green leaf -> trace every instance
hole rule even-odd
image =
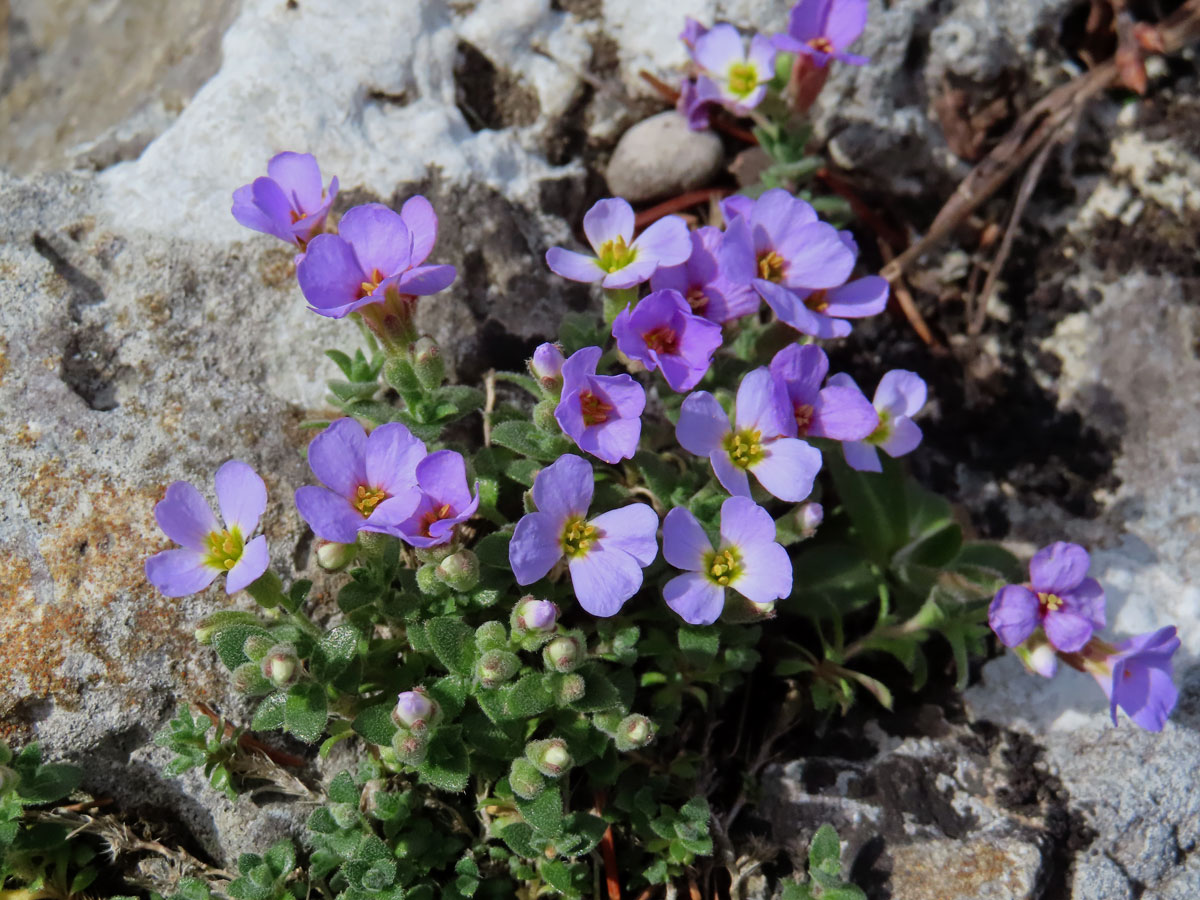
[[[820,871],[836,875],[840,872],[841,864],[841,841],[836,831],[831,825],[823,824],[817,831],[812,838],[809,849],[808,862],[810,873]]]
[[[516,798],[515,802],[525,821],[529,823],[538,835],[552,839],[563,835],[563,806],[560,786],[556,783],[548,785],[533,801]]]
[[[353,362],[349,356],[343,352],[335,349],[327,349],[324,354],[335,363],[347,379],[353,380]]]
[[[532,843],[534,832],[532,826],[524,822],[515,822],[504,827],[499,836],[515,854],[524,858],[535,858],[540,856],[540,852]]]
[[[277,877],[290,873],[296,867],[296,856],[294,847],[290,839],[284,838],[272,845],[264,855],[265,861]]]
[[[52,764],[38,766],[32,775],[24,774],[17,786],[17,794],[26,801],[34,803],[46,803],[63,799],[77,788],[82,779],[82,770],[69,764]]]
[[[257,731],[266,731],[278,729],[284,727],[285,706],[287,695],[286,691],[278,691],[262,699],[255,713],[251,723],[251,729]]]
[[[545,676],[540,673],[526,673],[514,684],[503,691],[507,718],[516,718],[529,719],[549,709],[553,704],[553,697],[545,684]]]
[[[344,624],[336,627],[323,636],[314,649],[311,660],[312,675],[319,681],[327,683],[343,673],[357,657],[360,650],[360,643],[365,643],[359,630],[352,625]]]
[[[814,898],[809,885],[789,881],[784,883],[779,900],[814,900]]]
[[[677,636],[678,644],[688,662],[699,668],[706,668],[716,657],[719,650],[720,642],[719,629],[708,627],[686,625],[680,628]]]
[[[324,730],[328,715],[325,691],[320,685],[308,682],[303,682],[292,686],[288,691],[284,707],[284,726],[287,731],[304,742],[313,743],[319,739]]]
[[[361,788],[355,783],[352,775],[347,771],[342,771],[330,782],[327,792],[330,801],[335,803],[358,804],[362,793]]]
[[[389,703],[385,703],[364,708],[354,720],[352,724],[352,729],[370,743],[380,746],[389,747],[397,728],[391,717],[394,706]]]
[[[575,866],[570,866],[560,859],[553,859],[540,862],[539,871],[543,880],[560,893],[571,898],[578,897],[582,894],[576,885],[575,875],[578,870]]]
[[[540,471],[543,465],[540,461],[526,458],[517,458],[506,466],[504,472],[506,476],[517,483],[529,488],[533,485],[536,474]]]
[[[481,565],[504,570],[510,570],[508,554],[508,549],[512,534],[497,532],[486,536],[477,542],[473,549]]]
[[[246,624],[233,624],[218,631],[213,635],[212,643],[224,665],[231,671],[249,660],[244,653],[242,648],[247,638],[253,635],[260,636],[270,639],[272,635],[266,629],[258,625]]]
[[[565,355],[569,356],[579,349],[588,346],[603,344],[604,336],[600,328],[598,319],[594,316],[585,313],[567,312],[561,319],[559,329],[559,342],[562,346]]]
[[[609,825],[604,819],[586,812],[578,811],[568,815],[564,823],[565,832],[578,838],[579,843],[571,849],[571,856],[583,856],[591,852],[602,839]]]
[[[457,617],[445,616],[429,620],[425,625],[427,637],[435,655],[445,668],[455,675],[472,676],[478,652],[474,642],[474,631]]]
[[[430,784],[442,790],[454,792],[463,792],[466,788],[469,776],[469,762],[467,749],[460,736],[460,729],[453,727],[440,727],[431,740],[426,759],[418,769],[421,782]]]
[[[471,682],[469,678],[452,675],[448,675],[437,679],[428,685],[428,692],[441,706],[444,717],[451,720],[456,719],[464,708],[467,696],[470,694]]]
[[[572,708],[585,712],[597,712],[611,710],[623,710],[624,705],[619,692],[611,679],[597,665],[589,665],[580,670],[585,682],[585,692],[583,697],[571,704]]]
[[[847,884],[840,884],[840,885],[823,889],[820,900],[867,900],[866,894],[859,888],[853,885]]]
[[[548,451],[541,439],[541,433],[533,422],[522,420],[511,420],[497,424],[491,431],[491,441],[529,458],[548,462],[555,458],[552,452]]]
[[[826,453],[825,460],[839,496],[851,521],[852,529],[857,543],[868,556],[881,564],[885,564],[908,541],[909,533],[905,483],[899,464],[889,458],[882,458],[882,473],[860,472],[850,469],[838,453]]]

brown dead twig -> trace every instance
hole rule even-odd
[[[295,768],[302,768],[308,763],[304,758],[270,747],[247,733],[242,733],[238,739],[238,745],[241,749],[251,752],[262,754],[278,765]],[[194,705],[196,709],[210,719],[214,726],[220,727],[224,721],[223,738],[227,739],[233,736],[235,729],[232,724],[224,720],[210,707],[202,701],[195,701]]]

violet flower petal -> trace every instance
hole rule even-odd
[[[1077,613],[1090,621],[1096,630],[1106,627],[1105,593],[1103,588],[1095,578],[1084,578],[1077,587],[1065,592],[1060,595],[1066,607]]]
[[[1075,543],[1056,542],[1038,551],[1031,560],[1029,568],[1033,589],[1039,592],[1056,594],[1060,596],[1078,587],[1086,576],[1090,563],[1090,557],[1084,548]]]
[[[414,436],[406,426],[396,421],[377,426],[365,440],[365,444],[357,434],[350,437],[356,451],[365,457],[365,482],[371,486],[381,489],[390,495],[397,495],[417,484],[417,466],[427,455],[425,444]],[[353,421],[348,418],[339,421]]]
[[[632,245],[635,226],[635,216],[632,208],[628,202],[620,198],[598,200],[586,213],[583,220],[583,229],[586,237],[593,250],[599,253],[603,244],[620,238],[627,245]]]
[[[518,585],[532,584],[545,576],[562,557],[563,553],[560,541],[563,522],[546,512],[535,512],[524,515],[518,522],[509,545],[509,563]]]
[[[872,445],[859,441],[842,442],[843,454],[847,464],[851,468],[857,471],[873,472],[878,473],[882,472],[882,466],[876,450]]]
[[[215,484],[218,503],[227,528],[238,527],[245,538],[256,529],[267,503],[267,491],[262,478],[247,463],[237,460],[230,460],[223,464],[215,473]]]
[[[217,569],[208,566],[205,561],[205,555],[192,549],[185,548],[165,550],[145,560],[144,568],[147,579],[161,592],[168,597],[184,597],[201,591],[209,586],[219,573]]]
[[[857,387],[844,387],[833,385],[823,388],[819,393],[819,400],[807,435],[814,437],[822,437],[842,441],[855,441],[864,439],[878,427],[879,421],[878,412]]]
[[[693,57],[702,68],[713,74],[721,74],[730,64],[744,59],[744,49],[742,37],[733,25],[722,23],[714,26],[696,40]]]
[[[890,283],[881,277],[872,275],[861,278],[830,290],[826,299],[828,304],[822,313],[834,318],[859,318],[875,315],[885,310],[890,291]]]
[[[375,269],[385,276],[394,274],[408,268],[412,257],[413,238],[400,215],[383,204],[369,203],[352,208],[341,219],[338,226],[339,236],[351,245],[362,269],[369,275]]]
[[[878,446],[892,458],[897,458],[914,450],[921,442],[923,436],[920,427],[909,418],[898,418],[891,423],[889,437]]]
[[[723,502],[720,514],[720,525],[721,547],[732,545],[739,548],[776,542],[776,525],[768,512],[748,498],[734,495]]]
[[[874,404],[877,409],[885,409],[895,417],[910,417],[917,414],[925,405],[927,397],[927,388],[925,382],[915,373],[904,370],[891,370],[882,377],[874,395]]]
[[[157,523],[168,538],[190,550],[202,553],[206,552],[206,540],[209,534],[221,530],[217,519],[208,503],[194,486],[188,482],[178,481],[168,486],[164,498],[155,505],[154,512]]]
[[[576,598],[584,610],[598,617],[609,617],[619,612],[624,603],[640,589],[643,579],[642,570],[635,559],[621,550],[606,548],[602,541],[593,544],[585,555],[571,559],[568,565]]]
[[[765,458],[751,467],[750,471],[764,488],[775,497],[785,501],[798,502],[809,496],[822,463],[821,452],[798,438],[780,438],[765,446]]]
[[[767,367],[761,366],[745,375],[738,386],[735,403],[735,426],[738,431],[749,429],[758,430],[764,440],[784,434],[786,428],[781,412],[787,408],[785,391],[782,384],[772,377]]]
[[[785,548],[773,541],[768,542],[739,545],[743,571],[729,586],[754,603],[762,605],[786,598],[791,594],[793,581],[792,563]]]
[[[788,288],[829,289],[843,285],[853,270],[855,262],[854,254],[845,246],[834,227],[824,222],[814,222],[799,228],[792,228],[775,249],[785,261],[783,282]]]
[[[545,259],[548,267],[556,274],[570,280],[587,283],[601,282],[609,274],[599,265],[598,258],[557,247],[553,247],[546,251]]]
[[[301,517],[319,538],[338,543],[352,543],[356,541],[358,532],[364,521],[363,516],[352,506],[345,496],[321,486],[309,485],[298,488],[295,494],[295,504]]]
[[[1007,585],[999,590],[989,606],[988,619],[989,625],[1004,645],[1010,647],[1015,647],[1023,643],[1036,629],[1040,623],[1039,606],[1038,598],[1028,589],[1019,585]]]
[[[841,51],[857,40],[865,28],[868,17],[868,0],[833,0],[826,26],[825,36],[837,51]]]
[[[270,562],[266,537],[261,535],[244,545],[241,557],[229,571],[226,580],[226,593],[231,595],[245,588],[260,578],[267,569]]]
[[[707,456],[715,452],[722,452],[722,441],[731,430],[728,417],[716,399],[707,391],[698,391],[690,394],[683,400],[676,428],[676,438],[683,448],[698,456]]]
[[[675,507],[666,513],[663,523],[663,556],[667,563],[676,568],[685,570],[698,571],[703,568],[705,554],[712,552],[712,544],[700,523],[690,511],[683,507]]]
[[[535,478],[532,490],[532,496],[538,511],[560,525],[573,516],[584,516],[592,501],[595,477],[591,464],[582,458],[573,454],[565,454],[553,463],[539,471]],[[553,538],[557,544],[558,534]]]
[[[455,281],[457,272],[454,266],[448,265],[433,265],[414,268],[401,274],[394,283],[399,294],[421,296],[427,296],[442,291]]]
[[[727,452],[721,449],[709,454],[710,462],[719,483],[732,495],[751,497],[749,477],[745,469],[735,466],[732,462]]]
[[[308,444],[308,460],[311,470],[318,480],[338,494],[346,498],[353,497],[358,487],[368,482],[365,458],[368,440],[362,425],[352,418],[346,417],[336,420]]]
[[[301,212],[312,214],[321,206],[323,201],[322,180],[318,164],[311,154],[286,151],[278,154],[269,161],[267,167],[268,176],[280,186],[294,208]]]
[[[414,267],[420,266],[429,256],[436,242],[438,231],[438,218],[431,203],[424,196],[416,195],[407,200],[401,208],[400,216],[412,236],[412,249],[410,265]]]
[[[650,565],[656,557],[658,552],[656,536],[659,523],[658,516],[649,505],[638,503],[611,510],[591,519],[588,524],[595,526],[598,530],[596,542],[606,548],[619,550],[629,555],[642,567]]]
[[[322,234],[313,238],[297,266],[297,278],[303,295],[315,312],[335,318],[341,318],[354,308],[360,299],[360,286],[366,277],[351,246],[338,235]],[[361,298],[371,302],[371,298]]]
[[[689,230],[684,220],[677,216],[668,215],[651,224],[633,243],[632,247],[638,251],[638,257],[644,255],[653,258],[660,266],[673,266],[685,263],[692,253],[692,243]]]
[[[673,578],[664,585],[663,592],[664,599],[669,607],[688,623],[694,625],[710,625],[717,621],[723,609],[725,597],[725,589],[712,583],[703,575],[692,571]]]
[[[1091,637],[1093,630],[1091,623],[1084,617],[1064,609],[1047,612],[1042,624],[1047,638],[1057,650],[1068,653],[1080,651]]]

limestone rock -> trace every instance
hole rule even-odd
[[[705,185],[719,171],[724,153],[722,142],[712,130],[692,131],[683,116],[672,109],[644,120],[626,131],[618,143],[608,164],[606,175],[610,193],[634,203],[663,198]]]

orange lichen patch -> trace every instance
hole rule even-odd
[[[8,346],[7,340],[0,335],[0,384],[2,384],[7,373],[10,365],[7,352]]]
[[[1014,846],[1008,843],[993,843],[986,840],[975,840],[963,843],[947,841],[925,842],[898,848],[892,852],[893,862],[892,888],[896,895],[915,900],[941,900],[946,897],[966,896],[1022,896],[1030,886],[1024,883],[1029,878],[1025,854],[1036,851],[1029,847]]]
[[[273,248],[261,254],[258,261],[258,268],[259,274],[264,284],[270,287],[279,287],[289,283],[295,278],[294,249]]]

